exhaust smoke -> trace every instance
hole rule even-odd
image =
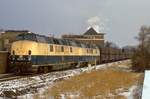
[[[88,26],[88,28],[86,29],[92,28],[90,27],[94,28],[94,30],[98,33],[102,32],[104,29],[104,25],[101,19],[99,18],[101,17],[95,16],[90,18],[87,20]]]

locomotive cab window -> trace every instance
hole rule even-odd
[[[15,38],[18,40],[24,40],[24,36],[23,35],[19,35]]]
[[[53,45],[50,45],[50,52],[53,52],[54,48],[53,50]]]

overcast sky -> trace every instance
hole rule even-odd
[[[89,20],[96,19],[98,21],[94,23],[100,26],[100,31],[105,32],[106,34],[106,38],[108,41],[112,41],[120,46],[130,45],[134,45],[138,43],[136,41],[134,38],[137,34],[141,25],[150,25],[150,15],[149,11],[150,7],[150,0],[0,0],[0,28],[7,29],[28,29],[28,30],[46,35],[51,34],[49,33],[54,34],[58,36],[64,33],[70,33],[79,34],[84,33],[90,24],[89,25]]]

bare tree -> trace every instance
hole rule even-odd
[[[133,64],[131,65],[133,65],[132,68],[137,71],[144,71],[146,69],[150,69],[150,27],[146,26],[142,26],[138,35],[136,38],[139,42],[138,48],[137,49],[133,56],[132,61]]]

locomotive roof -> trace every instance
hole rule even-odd
[[[21,34],[17,36],[17,40],[27,40],[39,42],[43,43],[56,44],[63,45],[74,46],[88,48],[96,48],[96,45],[92,44],[94,45],[81,43],[80,42],[73,40],[61,39],[50,37],[48,37],[46,36],[33,33],[29,33],[27,34]]]

